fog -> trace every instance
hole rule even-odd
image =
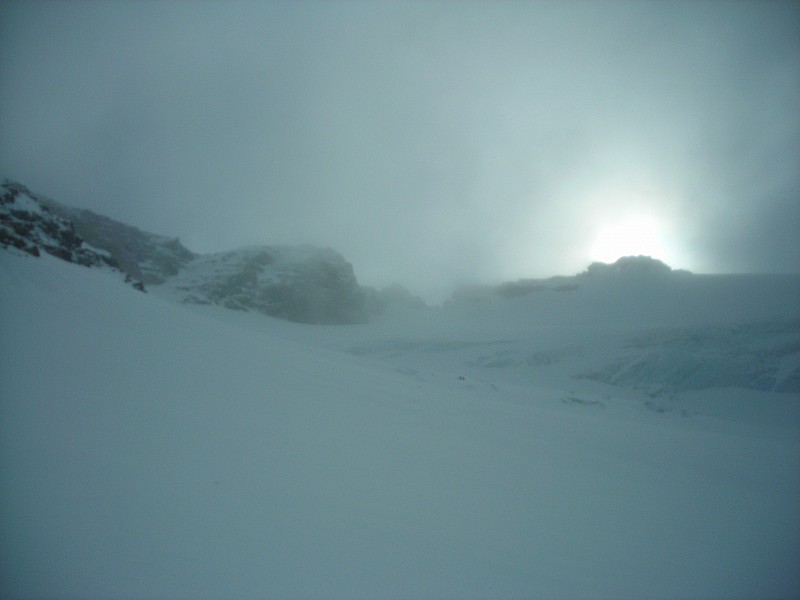
[[[378,286],[399,282],[430,299],[442,298],[455,284],[576,273],[596,258],[617,253],[651,253],[675,267],[702,272],[800,272],[800,111],[800,3],[786,2],[63,2],[4,2],[0,7],[0,174],[65,203],[94,210],[152,232],[178,236],[194,252],[214,252],[251,244],[308,243],[336,248],[352,263],[360,282]]]

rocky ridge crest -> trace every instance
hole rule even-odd
[[[38,257],[42,251],[63,260],[83,266],[106,268],[121,271],[119,264],[109,252],[102,248],[89,244],[76,231],[74,225],[70,220],[60,217],[49,209],[44,198],[32,192],[22,184],[6,180],[2,185],[0,196],[0,247]],[[144,287],[142,283],[126,275],[126,282],[144,292]]]

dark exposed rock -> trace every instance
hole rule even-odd
[[[592,263],[587,269],[587,271],[581,274],[582,277],[591,276],[597,277],[623,274],[642,273],[663,275],[672,273],[673,269],[668,265],[661,261],[648,256],[639,255],[641,256],[630,256],[622,257],[613,263],[609,264],[598,262]],[[687,273],[684,271],[679,271],[679,273]]]
[[[359,323],[366,321],[367,312],[364,294],[358,285],[350,264],[335,251],[308,246],[289,247],[288,246],[250,248],[229,252],[196,257],[179,275],[166,283],[183,302],[220,305],[234,310],[255,311],[275,317],[297,322],[321,324]]]
[[[178,239],[149,233],[90,211],[69,207],[45,198],[43,203],[53,212],[71,221],[74,225],[76,233],[91,245],[109,252],[123,272],[148,284],[158,284],[173,276],[194,257],[194,254],[183,246]]]
[[[76,231],[72,222],[55,214],[46,206],[43,198],[33,193],[21,184],[5,180],[2,186],[2,193],[0,197],[0,247],[17,249],[34,256],[40,256],[40,250],[65,261],[88,267],[102,267],[118,269],[118,264],[110,254],[86,244],[84,240]]]

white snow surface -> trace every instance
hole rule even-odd
[[[14,197],[13,201],[8,206],[10,210],[21,211],[36,214],[43,214],[44,210],[41,206],[38,201],[32,198],[27,193],[20,193]]]
[[[211,306],[186,306],[123,286],[112,274],[59,261],[0,253],[0,592],[3,598],[147,599],[394,598],[797,598],[800,585],[800,394],[766,390],[790,383],[797,366],[800,296],[796,278],[707,278],[695,282],[587,283],[572,291],[547,291],[513,299],[484,298],[439,309],[395,311],[368,325],[310,327]],[[664,362],[675,356],[720,357],[723,365],[750,356],[763,390],[721,368],[713,378],[653,389],[653,370],[639,369],[645,379],[613,379],[620,361],[640,359],[656,351]]]

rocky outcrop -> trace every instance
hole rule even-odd
[[[297,322],[320,324],[337,324],[366,322],[367,313],[364,295],[354,276],[352,266],[336,251],[309,246],[261,246],[222,253],[200,256],[185,265],[179,274],[165,283],[164,288],[185,303],[214,304],[237,310],[254,311],[275,317]]]
[[[0,247],[15,249],[39,257],[42,251],[66,261],[89,267],[105,267],[118,268],[117,263],[110,254],[98,248],[90,247],[77,233],[71,222],[56,215],[43,205],[41,198],[20,184],[8,181],[2,184],[2,193],[0,197]]]
[[[183,246],[178,239],[142,231],[136,228],[88,210],[72,208],[48,199],[43,199],[43,203],[49,210],[73,223],[76,233],[93,246],[106,250],[115,260],[121,270],[131,277],[142,281],[146,284],[159,284],[176,275],[195,255]]]
[[[586,271],[580,274],[581,277],[610,277],[624,275],[644,274],[658,276],[668,275],[672,273],[679,274],[688,274],[688,271],[678,270],[674,270],[667,264],[657,259],[647,256],[640,255],[622,257],[610,264],[598,262],[591,263]]]
[[[662,280],[666,281],[670,278],[681,278],[691,275],[689,271],[673,269],[662,261],[646,256],[628,256],[620,258],[611,264],[596,262],[589,265],[586,271],[573,276],[557,276],[541,279],[521,279],[496,285],[477,285],[463,286],[455,290],[448,304],[485,300],[497,297],[508,299],[523,297],[538,293],[563,292],[574,292],[585,284],[626,281],[635,285]]]

